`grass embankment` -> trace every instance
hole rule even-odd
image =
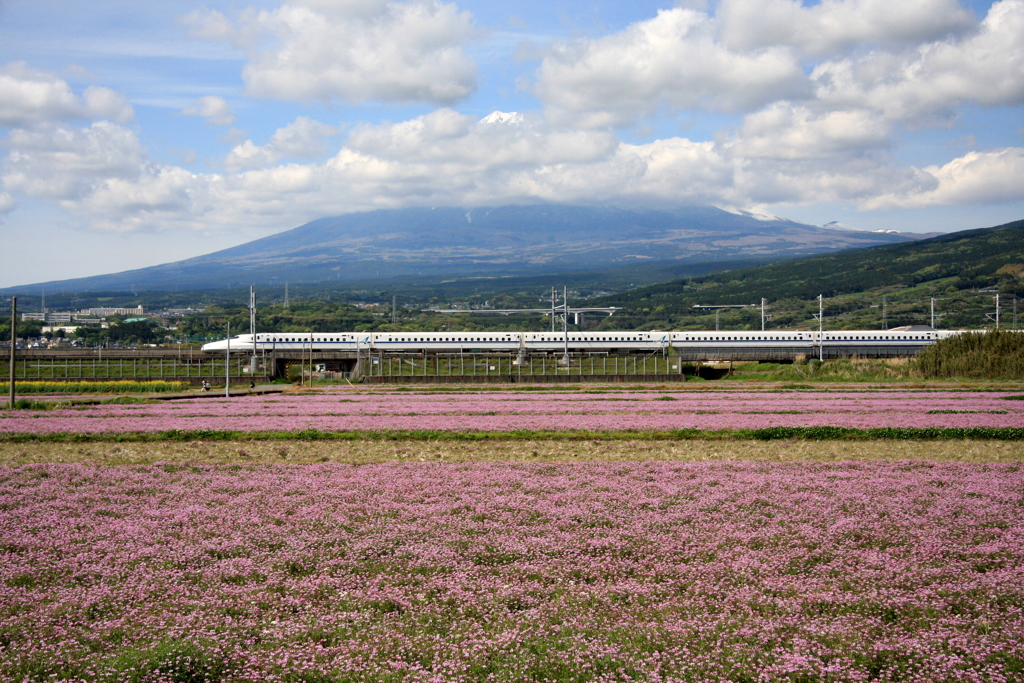
[[[150,380],[138,381],[129,380],[125,381],[52,382],[42,381],[20,380],[16,382],[17,395],[30,394],[78,394],[89,393],[112,394],[147,393],[175,392],[187,389],[190,385],[183,382]],[[0,395],[5,396],[9,393],[9,382],[2,382],[0,386]]]
[[[768,363],[746,362],[733,364],[733,374],[722,378],[731,381],[761,381],[802,383],[806,382],[825,383],[898,382],[920,380],[921,376],[915,373],[911,359],[897,358],[895,359],[836,359],[823,362],[813,361],[806,363]]]
[[[738,440],[722,441],[614,440],[595,438],[586,440],[527,439],[462,442],[427,440],[360,440],[341,442],[297,440],[288,442],[195,440],[186,442],[61,442],[45,441],[0,443],[0,465],[18,465],[36,463],[87,463],[109,465],[187,464],[307,464],[325,462],[360,464],[391,462],[569,462],[666,461],[697,462],[730,461],[804,462],[924,460],[954,462],[1024,462],[1024,442],[980,440],[914,441],[805,441],[772,441]]]
[[[67,409],[86,403],[90,405],[107,405],[111,404],[118,405],[156,403],[156,400],[129,395],[123,395],[112,398],[104,399],[93,398],[87,399],[67,399],[61,400],[45,399],[39,400],[27,398],[17,398],[14,405],[16,410],[23,411],[47,411]],[[9,403],[0,404],[0,408],[9,408]]]
[[[840,359],[789,364],[773,363],[737,363],[732,365],[733,373],[725,378],[731,380],[752,380],[790,382],[893,382],[922,380],[999,381],[1024,379],[1024,333],[1004,330],[991,330],[983,332],[970,332],[945,339],[925,349],[915,358],[873,359]]]

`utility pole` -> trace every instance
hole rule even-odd
[[[819,361],[823,363],[823,295],[819,293],[818,301],[819,299],[819,312],[818,316],[819,322]]]
[[[1000,327],[1000,294],[997,292],[995,296],[995,303],[996,307],[995,318],[995,328],[998,330]]]
[[[888,330],[887,319],[887,297],[883,296],[882,314],[883,320],[883,330]]]
[[[309,387],[313,386],[314,379],[313,368],[313,333],[314,332],[310,331],[309,336],[309,344],[310,378]]]
[[[762,297],[761,300],[761,331],[765,331],[766,327],[766,317],[765,313],[766,299]]]
[[[397,295],[393,295],[392,308],[391,324],[396,326],[397,322]]]
[[[567,321],[569,312],[567,294],[567,287],[563,287],[563,326],[564,348],[564,359],[567,369],[569,365],[568,338]]]
[[[252,355],[250,367],[250,372],[253,385],[258,368],[257,348],[256,337],[256,302],[254,286],[250,286],[250,300],[249,304],[250,314],[250,332],[252,340]]]
[[[935,302],[936,300],[934,296],[931,299],[931,325],[932,329],[935,329]]]
[[[230,321],[228,321],[227,326],[226,360],[225,365],[225,397],[230,398],[230,342],[231,338],[230,329]]]
[[[556,288],[552,287],[551,292],[551,332],[554,333],[555,331],[555,289]]]
[[[289,295],[288,282],[286,282],[285,287],[283,307],[285,310],[289,310]]]
[[[718,331],[720,330],[719,317],[721,308],[716,308],[715,311],[715,330]]]
[[[9,401],[8,408],[12,410],[15,408],[16,390],[16,383],[15,374],[17,326],[17,297],[13,296],[11,302],[11,335],[10,348],[9,371]]]

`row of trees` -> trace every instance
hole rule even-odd
[[[169,332],[156,322],[150,320],[125,322],[114,320],[107,329],[97,326],[79,327],[77,331],[67,336],[63,330],[50,331],[44,334],[42,330],[44,323],[36,320],[18,321],[17,330],[18,337],[24,339],[45,338],[50,340],[67,338],[80,339],[87,346],[97,346],[109,343],[116,343],[120,345],[161,343]],[[0,341],[10,340],[11,330],[10,317],[0,318]]]

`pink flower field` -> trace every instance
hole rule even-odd
[[[0,433],[44,434],[48,433],[151,432],[173,429],[188,430],[291,431],[311,428],[326,431],[357,430],[442,430],[446,431],[591,430],[754,429],[779,426],[896,427],[1024,427],[1024,401],[1007,401],[1003,392],[903,391],[845,392],[623,391],[602,393],[476,392],[442,393],[435,392],[381,391],[360,394],[350,390],[331,390],[311,393],[225,398],[198,398],[143,405],[100,405],[44,412],[0,412]]]
[[[342,465],[244,467],[100,467],[52,464],[0,468],[0,681],[289,681],[311,683],[333,681],[921,681],[1019,681],[1024,675],[1024,472],[1017,466],[920,463],[794,464],[631,463]]]

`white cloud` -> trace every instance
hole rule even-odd
[[[892,127],[876,114],[862,110],[828,112],[816,114],[806,107],[780,102],[745,117],[742,125],[727,146],[732,154],[739,157],[780,159],[831,158],[848,155],[856,155],[868,150],[888,146]]]
[[[73,225],[121,232],[144,229],[151,230],[182,227],[204,229],[204,223],[197,218],[210,212],[210,205],[203,200],[219,182],[218,175],[198,176],[179,168],[156,164],[149,160],[134,131],[124,126],[101,120],[85,128],[75,128],[60,124],[13,130],[5,143],[10,150],[0,167],[0,179],[6,192],[12,195],[54,202],[68,211]]]
[[[174,228],[178,229],[209,230],[207,222],[212,216],[210,191],[216,188],[222,179],[217,175],[199,176],[177,167],[148,165],[141,168],[139,173],[132,176],[107,178],[92,188],[92,192],[77,201],[66,203],[77,212],[84,212],[93,217],[91,228],[120,232]]]
[[[445,104],[464,98],[475,90],[476,65],[464,54],[462,47],[474,33],[471,14],[435,0],[361,0],[343,3],[296,0],[269,11],[246,10],[235,23],[216,11],[193,12],[184,19],[196,36],[230,41],[250,51],[250,60],[242,73],[251,95],[287,100],[314,100],[427,102]]]
[[[1024,102],[1024,0],[1003,0],[993,4],[983,22],[969,36],[928,43],[903,52],[874,51],[862,57],[854,57],[823,63],[817,67],[812,75],[816,88],[815,96],[822,105],[835,108],[864,107],[884,113],[887,118],[919,125],[927,123],[930,117],[948,115],[969,101],[988,106],[1015,105]]]
[[[668,138],[637,146],[621,142],[610,131],[555,128],[539,116],[496,113],[481,120],[445,108],[399,123],[356,127],[336,155],[320,163],[281,163],[281,158],[320,154],[323,139],[336,130],[302,117],[276,132],[264,146],[244,145],[233,150],[235,172],[198,174],[150,160],[133,130],[104,120],[79,129],[59,124],[12,131],[7,143],[10,150],[0,169],[0,207],[12,205],[20,196],[54,202],[65,208],[75,223],[110,231],[192,230],[202,232],[279,229],[317,217],[378,208],[450,205],[474,206],[541,201],[614,203],[622,205],[667,206],[710,204],[743,207],[774,203],[855,202],[866,209],[1024,200],[1019,180],[1024,170],[1024,150],[1018,148],[972,153],[943,166],[919,169],[897,165],[886,153],[887,123],[861,112],[814,112],[778,102],[751,116],[723,142]]]
[[[446,110],[406,122],[354,131],[348,146],[325,166],[328,182],[370,183],[371,193],[383,206],[422,205],[479,205],[539,201],[588,201],[674,205],[732,199],[731,163],[718,153],[713,142],[699,143],[677,138],[638,146],[622,144],[607,131],[548,130],[540,120],[508,121],[495,116],[479,122]]]
[[[101,120],[86,128],[74,128],[63,124],[43,125],[30,129],[16,129],[11,132],[5,144],[11,150],[0,168],[0,177],[7,191],[20,193],[32,198],[62,201],[74,200],[87,195],[100,183],[111,177],[137,177],[146,160],[145,152],[133,131],[121,125]]]
[[[666,109],[749,112],[776,101],[809,108],[816,115],[830,111],[865,111],[918,128],[944,122],[967,103],[1010,107],[1024,102],[1024,0],[998,0],[979,24],[956,0],[909,0],[897,4],[880,0],[829,0],[806,5],[799,0],[722,0],[714,14],[682,8],[660,11],[657,16],[611,35],[552,46],[538,70],[534,91],[553,120],[588,127],[626,125]]]
[[[719,155],[714,144],[675,139],[642,146],[621,145],[610,132],[548,129],[541,119],[511,115],[492,116],[480,121],[445,108],[407,122],[359,127],[336,155],[324,163],[293,163],[228,174],[197,174],[149,160],[132,130],[104,121],[79,130],[63,126],[51,130],[15,131],[8,143],[12,149],[0,172],[7,193],[56,202],[94,228],[118,231],[174,229],[227,230],[260,225],[279,227],[317,216],[386,207],[456,204],[477,205],[518,201],[633,200],[666,202],[715,200],[729,194],[730,163]],[[293,155],[312,152],[316,137],[333,131],[313,121],[301,120],[279,131],[262,150]]]
[[[609,131],[585,131],[570,129],[548,129],[541,120],[489,115],[482,122],[448,109],[439,109],[429,114],[396,124],[356,127],[350,136],[347,147],[353,151],[391,161],[442,164],[457,164],[478,172],[522,165],[529,166],[557,163],[587,163],[604,158],[616,148],[618,141]]]
[[[248,21],[240,25],[236,25],[222,13],[216,10],[203,9],[192,11],[180,18],[180,23],[188,27],[192,37],[210,40],[229,41],[237,47],[246,47],[254,41],[256,36],[252,34],[243,34],[240,30],[242,26],[251,26],[251,20],[255,10],[251,9],[246,11],[243,15]]]
[[[624,125],[661,107],[676,109],[695,108],[734,111],[762,105],[768,102],[809,93],[809,85],[799,63],[788,47],[774,46],[748,52],[731,51],[716,39],[716,22],[705,13],[686,9],[661,10],[655,18],[632,25],[623,32],[594,40],[585,40],[555,46],[539,68],[536,95],[560,117],[573,119],[586,126]]]
[[[98,86],[89,86],[83,93],[83,113],[82,118],[95,119],[105,119],[121,123],[127,122],[134,119],[134,112],[132,107],[124,96],[109,88]]]
[[[108,119],[120,122],[131,120],[133,116],[132,108],[122,96],[107,88],[93,86],[86,89],[81,97],[76,96],[67,82],[50,73],[29,68],[24,62],[14,62],[0,67],[0,126],[29,126],[42,122],[66,119]]]
[[[338,134],[337,128],[303,117],[299,117],[286,127],[278,129],[265,145],[257,146],[250,140],[235,146],[228,155],[225,161],[225,167],[230,171],[260,168],[276,163],[285,157],[314,158],[322,156],[326,151],[326,139]]]
[[[949,33],[968,29],[974,23],[972,15],[955,0],[827,0],[807,7],[799,0],[722,0],[716,14],[722,25],[722,38],[725,44],[736,50],[753,50],[775,45],[788,45],[810,54],[827,55],[862,44],[894,43],[915,43],[945,38]]]
[[[11,194],[4,192],[0,192],[0,216],[10,212],[15,208],[16,202],[14,198]]]
[[[1020,182],[1024,174],[1024,148],[1007,148],[982,152],[972,152],[951,161],[942,166],[929,166],[920,171],[928,183],[923,186],[885,194],[864,202],[864,208],[871,210],[916,207],[1024,201],[1024,183]]]
[[[930,180],[914,169],[899,167],[885,154],[864,154],[857,157],[782,160],[778,159],[736,158],[735,195],[742,199],[735,205],[742,206],[784,203],[795,204],[863,202],[896,188],[901,191],[911,188],[916,192]]]
[[[257,146],[250,140],[246,140],[237,145],[230,151],[225,160],[224,165],[227,170],[232,171],[260,168],[270,165],[279,160],[280,156],[266,146]]]
[[[183,109],[181,113],[187,115],[193,115],[202,117],[206,119],[208,123],[220,126],[231,126],[236,120],[228,104],[222,97],[216,96],[204,96],[199,99],[192,105]]]

